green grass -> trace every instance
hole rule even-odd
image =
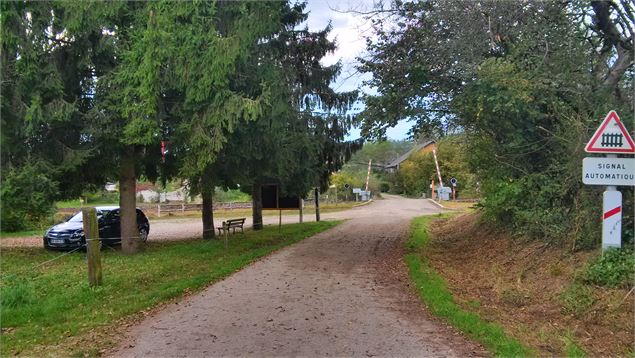
[[[118,206],[119,202],[116,200],[110,200],[106,199],[102,200],[91,200],[87,203],[81,203],[78,198],[73,200],[60,201],[56,202],[56,207],[60,209],[69,208],[79,208],[83,206]]]
[[[214,202],[251,202],[251,195],[244,193],[237,189],[232,189],[225,191],[220,188],[216,188],[214,194]]]
[[[267,226],[263,231],[249,231],[244,234],[231,235],[228,249],[224,248],[222,241],[209,241],[195,240],[176,242],[158,242],[149,244],[145,252],[128,257],[117,251],[103,250],[103,286],[96,288],[88,287],[85,253],[72,253],[42,266],[35,266],[61,254],[37,248],[23,248],[3,249],[0,265],[1,312],[3,333],[0,337],[0,356],[20,354],[41,355],[42,346],[53,346],[64,342],[67,337],[79,335],[100,327],[111,325],[118,319],[144,310],[189,291],[196,290],[221,279],[268,253],[337,225],[337,221],[324,221],[315,223],[284,225],[279,233],[278,226]],[[106,342],[98,342],[92,346],[105,346]],[[89,351],[79,351],[72,354],[81,354]],[[76,347],[81,350],[90,348]]]
[[[10,238],[17,237],[27,237],[43,235],[45,230],[36,229],[34,230],[30,230],[14,232],[3,232],[5,231],[0,232],[0,239],[5,238],[12,237]]]
[[[563,339],[565,346],[565,351],[566,357],[573,358],[578,358],[587,357],[586,353],[575,341],[573,332],[569,331],[564,333],[562,340]]]
[[[408,252],[405,257],[405,262],[409,268],[410,276],[416,287],[421,300],[425,303],[432,313],[445,319],[452,325],[476,341],[480,343],[497,356],[508,357],[534,356],[530,350],[518,341],[506,334],[500,325],[488,322],[480,318],[478,314],[467,311],[457,305],[445,281],[429,264],[425,256],[425,251],[430,239],[426,228],[435,217],[426,216],[414,219],[411,225],[411,235],[407,245]]]

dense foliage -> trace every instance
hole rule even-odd
[[[92,54],[101,52],[110,43],[100,43],[91,27],[83,25],[70,8],[66,10],[62,4],[47,2],[3,2],[0,6],[1,37],[0,42],[2,48],[0,57],[1,97],[0,161],[2,169],[2,189],[0,197],[3,230],[23,229],[37,223],[46,213],[51,211],[54,200],[58,198],[77,195],[92,183],[103,181],[105,177],[103,164],[89,161],[99,149],[89,145],[90,137],[86,135],[85,123],[89,121],[93,102],[90,89],[94,85],[93,76],[99,75],[102,63],[93,63]]]
[[[57,196],[59,186],[43,173],[45,167],[30,163],[18,168],[13,168],[9,171],[3,173],[4,177],[0,191],[0,197],[2,202],[3,208],[1,212],[2,230],[7,231],[17,231],[31,229],[33,225],[41,223],[53,213],[54,209],[51,201]],[[5,208],[11,208],[9,211]]]
[[[383,136],[385,129],[401,119],[414,120],[413,134],[445,135],[449,132],[463,132],[461,145],[471,172],[481,185],[482,207],[485,219],[518,233],[564,244],[574,249],[595,246],[599,242],[601,188],[582,185],[580,178],[584,144],[609,110],[614,109],[626,120],[633,117],[633,3],[612,1],[572,2],[552,2],[440,1],[396,2],[391,7],[377,12],[373,18],[376,36],[368,40],[369,57],[362,59],[360,70],[374,74],[369,84],[378,88],[378,95],[367,96],[367,108],[360,116],[364,134],[369,137]],[[633,188],[621,188],[624,195],[623,227],[626,241],[632,242]]]
[[[320,60],[335,49],[336,43],[327,39],[331,27],[315,32],[299,26],[308,19],[304,4],[284,2],[165,2],[5,2],[1,3],[2,44],[2,229],[22,228],[51,210],[54,200],[77,197],[84,191],[104,184],[106,180],[119,181],[123,249],[128,252],[137,251],[135,218],[136,178],[167,181],[174,177],[187,178],[192,194],[201,193],[209,209],[215,186],[247,188],[269,180],[282,183],[286,192],[304,195],[310,187],[328,187],[329,173],[340,168],[362,142],[345,142],[344,137],[350,127],[350,120],[342,115],[357,97],[357,93],[337,93],[329,87],[340,71],[340,65],[322,66]],[[24,195],[32,192],[37,180],[43,191],[29,200]],[[317,107],[327,115],[313,115]]]

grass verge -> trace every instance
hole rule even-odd
[[[450,201],[441,201],[440,204],[449,209],[461,211],[469,211],[474,210],[474,209],[477,204],[476,202],[470,202]]]
[[[29,237],[43,235],[43,234],[45,230],[37,229],[33,229],[35,230],[30,230],[14,232],[8,232],[0,231],[0,239],[6,238],[25,237]]]
[[[88,287],[85,253],[73,253],[41,266],[36,265],[61,255],[38,248],[21,248],[3,249],[0,265],[1,315],[0,356],[21,354],[38,356],[52,353],[42,347],[63,346],[65,340],[114,323],[121,318],[146,310],[171,299],[196,290],[221,279],[271,252],[337,225],[338,221],[323,221],[314,223],[284,225],[279,232],[278,226],[268,226],[262,231],[251,231],[230,236],[229,248],[225,249],[221,240],[207,241],[198,240],[150,243],[143,253],[132,256],[127,256],[118,251],[104,250],[102,257],[104,284],[96,289]],[[95,350],[106,348],[110,342],[90,340],[90,344],[62,355],[96,354]]]
[[[475,313],[464,310],[456,304],[451,293],[448,289],[445,281],[429,264],[425,256],[425,249],[430,239],[427,228],[430,223],[435,217],[426,216],[414,219],[411,225],[411,236],[406,246],[408,251],[405,257],[405,261],[409,269],[411,279],[415,284],[421,300],[425,303],[432,313],[445,319],[452,325],[476,341],[482,344],[497,356],[510,357],[531,356],[532,352],[518,341],[506,335],[501,326],[483,320]]]

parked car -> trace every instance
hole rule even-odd
[[[82,213],[80,210],[65,222],[56,225],[48,229],[45,233],[43,239],[43,244],[46,249],[73,249],[85,245],[86,242],[83,230],[83,222]],[[103,244],[111,246],[121,244],[120,208],[116,206],[95,207],[98,221],[99,236]],[[148,236],[150,227],[149,222],[146,216],[141,210],[136,208],[137,223],[140,237],[145,242]]]

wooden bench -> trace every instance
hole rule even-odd
[[[222,222],[222,226],[218,227],[217,228],[220,236],[222,232],[224,232],[228,233],[231,228],[235,234],[236,228],[240,228],[242,233],[244,233],[244,228],[243,230],[244,223],[246,219],[244,218],[238,218],[236,219],[231,219]]]

